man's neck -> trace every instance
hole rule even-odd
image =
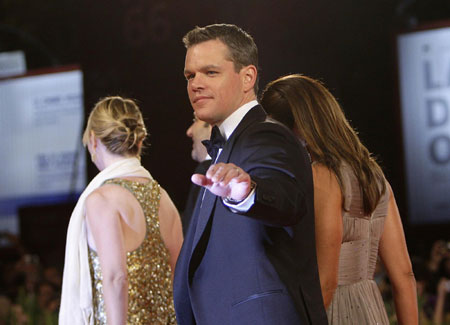
[[[247,102],[238,108],[231,114],[221,123],[218,126],[222,135],[227,139],[229,138],[229,137],[240,122],[250,109],[255,106],[259,104],[258,103],[255,99]]]
[[[213,126],[220,126],[226,119],[243,106],[252,101],[256,100],[256,96],[253,94],[250,96],[246,96],[243,98],[242,99],[239,104],[236,104],[240,106],[236,106],[231,112],[229,110],[227,117],[224,119],[215,123],[211,124]]]

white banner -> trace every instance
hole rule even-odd
[[[409,33],[400,35],[397,39],[398,51],[400,95],[406,170],[409,218],[412,223],[450,223],[450,27]]]
[[[22,77],[0,81],[0,150],[1,154],[0,181],[0,218],[14,216],[18,208],[24,205],[49,203],[67,200],[82,191],[86,183],[85,151],[81,143],[84,114],[83,101],[82,72],[78,70]]]

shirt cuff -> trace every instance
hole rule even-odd
[[[234,203],[226,198],[222,198],[222,200],[223,204],[227,206],[232,212],[236,213],[243,212],[247,212],[253,205],[255,201],[256,191],[256,183],[252,182],[252,189],[248,195],[244,200],[237,203]]]

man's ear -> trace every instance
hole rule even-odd
[[[256,68],[253,64],[245,67],[244,66],[241,70],[241,74],[243,79],[244,91],[247,92],[253,89],[256,82],[257,77],[257,73],[258,73]]]

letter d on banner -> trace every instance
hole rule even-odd
[[[427,119],[428,123],[427,123],[430,128],[435,127],[442,126],[446,124],[448,120],[448,113],[449,109],[448,104],[444,99],[440,98],[434,99],[427,99],[426,101]]]

